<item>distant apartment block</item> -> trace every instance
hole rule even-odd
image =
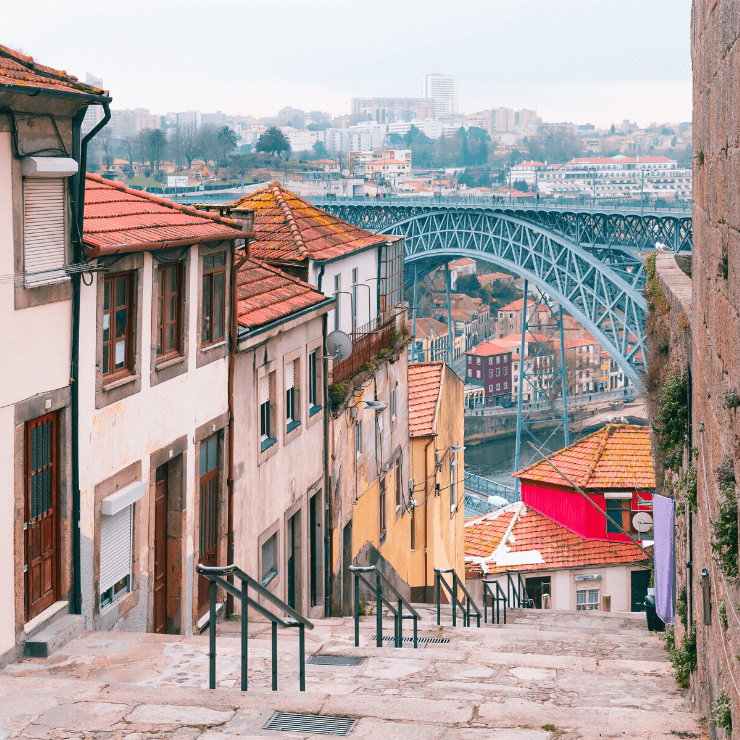
[[[428,117],[432,117],[433,105],[426,98],[370,97],[365,98],[352,98],[352,115],[380,123],[390,123]]]
[[[102,106],[91,105],[87,109],[81,128],[81,133],[83,136],[89,133],[104,118],[104,112]],[[94,76],[89,73],[86,73],[85,83],[103,89],[103,80]]]
[[[422,95],[423,97],[434,101],[434,117],[438,117],[451,114],[455,114],[459,111],[458,98],[458,81],[456,76],[433,73],[425,75],[422,79]]]
[[[148,109],[140,108],[132,109],[114,110],[111,111],[111,119],[108,126],[111,130],[111,134],[113,138],[125,138],[131,136],[136,136],[141,130],[159,128],[162,117],[150,113]]]

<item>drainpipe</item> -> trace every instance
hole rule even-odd
[[[328,391],[328,363],[326,343],[327,337],[327,315],[325,312],[322,316],[322,333],[323,341],[322,345],[323,367],[322,377],[324,412],[323,424],[324,440],[324,479],[325,501],[325,519],[324,530],[325,534],[324,563],[325,619],[331,616],[330,604],[331,576],[331,570],[330,566],[331,560],[331,533],[330,529],[331,515],[331,498],[330,487],[331,477],[329,473],[329,417],[330,413]],[[319,277],[319,285],[324,269],[323,265]]]
[[[79,394],[78,390],[79,362],[81,272],[74,272],[71,276],[73,294],[72,309],[72,338],[70,380],[71,394],[72,519],[72,571],[73,589],[72,614],[81,614],[82,598],[81,575],[81,539],[80,526],[81,510],[79,444]],[[79,150],[79,171],[76,182],[73,178],[71,190],[77,193],[77,202],[73,204],[75,226],[72,236],[73,250],[73,263],[82,259],[82,237],[84,221],[85,185],[87,146],[90,140],[112,118],[108,102],[103,102],[104,118],[79,142],[80,128],[88,107],[81,108],[73,119],[73,155],[77,155]]]
[[[425,496],[424,509],[424,595],[425,603],[431,603],[428,600],[428,517],[429,479],[428,470],[428,447],[435,442],[434,438],[425,444],[424,451],[424,475],[425,485],[424,494]]]

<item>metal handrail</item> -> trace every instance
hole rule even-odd
[[[417,624],[421,616],[384,575],[376,566],[349,566],[350,571],[355,575],[354,601],[355,646],[359,648],[359,581],[361,580],[375,593],[376,607],[376,647],[382,647],[382,607],[385,603],[394,615],[394,647],[403,648],[403,619],[413,618],[413,638],[414,648],[418,648],[418,639]],[[383,584],[394,593],[397,598],[397,605],[395,606],[381,594]],[[363,574],[375,573],[375,584],[370,583]],[[403,609],[404,605],[411,614],[403,615]]]
[[[492,580],[483,580],[484,616],[484,620],[487,624],[487,618],[488,596],[491,600],[492,625],[494,622],[494,602],[496,611],[496,624],[500,624],[500,608],[499,603],[503,601],[503,621],[506,625],[506,616],[507,598],[497,579]],[[495,594],[490,586],[495,585]]]
[[[242,603],[241,624],[241,690],[246,691],[248,687],[248,610],[250,606],[271,621],[272,645],[272,690],[277,692],[277,627],[288,628],[295,627],[299,628],[299,690],[305,692],[305,628],[313,629],[315,625],[265,588],[255,579],[235,565],[216,567],[197,564],[196,572],[209,580],[210,619],[209,624],[209,688],[216,689],[216,594],[219,586]],[[288,619],[278,617],[249,595],[249,588],[255,589],[256,593],[280,609],[292,618]],[[236,576],[241,582],[241,590],[228,581],[222,576]]]
[[[528,596],[525,583],[519,571],[515,570],[507,570],[507,600],[512,608],[514,605],[514,600],[510,597],[513,592],[517,608],[532,608],[534,603],[532,599]],[[517,580],[516,584],[512,581],[511,574],[516,574]]]
[[[466,589],[462,581],[453,568],[440,569],[435,567],[436,589],[437,621],[438,626],[440,624],[441,610],[441,584],[443,585],[452,598],[452,621],[453,627],[456,626],[456,616],[457,606],[459,606],[463,613],[463,627],[470,627],[470,609],[471,605],[475,609],[477,622],[477,627],[480,628],[481,611],[475,603]],[[459,586],[466,598],[466,605],[464,609],[457,595],[457,589]],[[453,583],[452,587],[442,578],[442,574],[453,573]]]

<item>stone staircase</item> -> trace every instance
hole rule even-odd
[[[240,692],[240,623],[227,620],[218,624],[216,691],[208,690],[208,638],[114,632],[87,632],[47,658],[26,657],[0,671],[0,737],[55,738],[123,738],[141,740],[154,734],[176,740],[232,740],[248,738],[316,738],[298,725],[286,732],[264,729],[275,711],[345,717],[358,720],[348,736],[356,740],[545,740],[557,738],[643,738],[652,740],[703,737],[685,695],[678,689],[659,637],[647,633],[644,615],[526,610],[508,610],[508,625],[451,626],[450,607],[445,607],[441,626],[437,627],[435,609],[420,604],[419,637],[450,640],[444,643],[422,643],[416,651],[408,642],[399,650],[391,642],[375,647],[375,616],[361,618],[360,647],[355,648],[352,618],[315,620],[315,629],[306,632],[306,658],[312,655],[363,658],[359,665],[306,665],[306,692],[298,692],[298,636],[294,630],[279,631],[278,692],[270,692],[271,668],[270,624],[249,623],[249,692]],[[393,636],[393,622],[384,619],[384,635]],[[403,634],[412,635],[410,620]]]

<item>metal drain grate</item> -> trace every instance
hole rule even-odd
[[[331,655],[312,655],[306,662],[313,665],[349,666],[355,666],[359,665],[364,661],[364,657],[341,656]]]
[[[447,638],[418,637],[417,641],[418,643],[439,644],[446,644],[451,641]],[[381,639],[385,642],[394,642],[395,638],[390,635],[383,635]],[[413,637],[407,636],[402,637],[403,642],[413,643]],[[371,641],[375,642],[377,637],[373,636]]]
[[[342,736],[348,736],[357,724],[356,720],[342,717],[307,714],[275,712],[263,729],[281,731],[305,732],[315,734]]]

